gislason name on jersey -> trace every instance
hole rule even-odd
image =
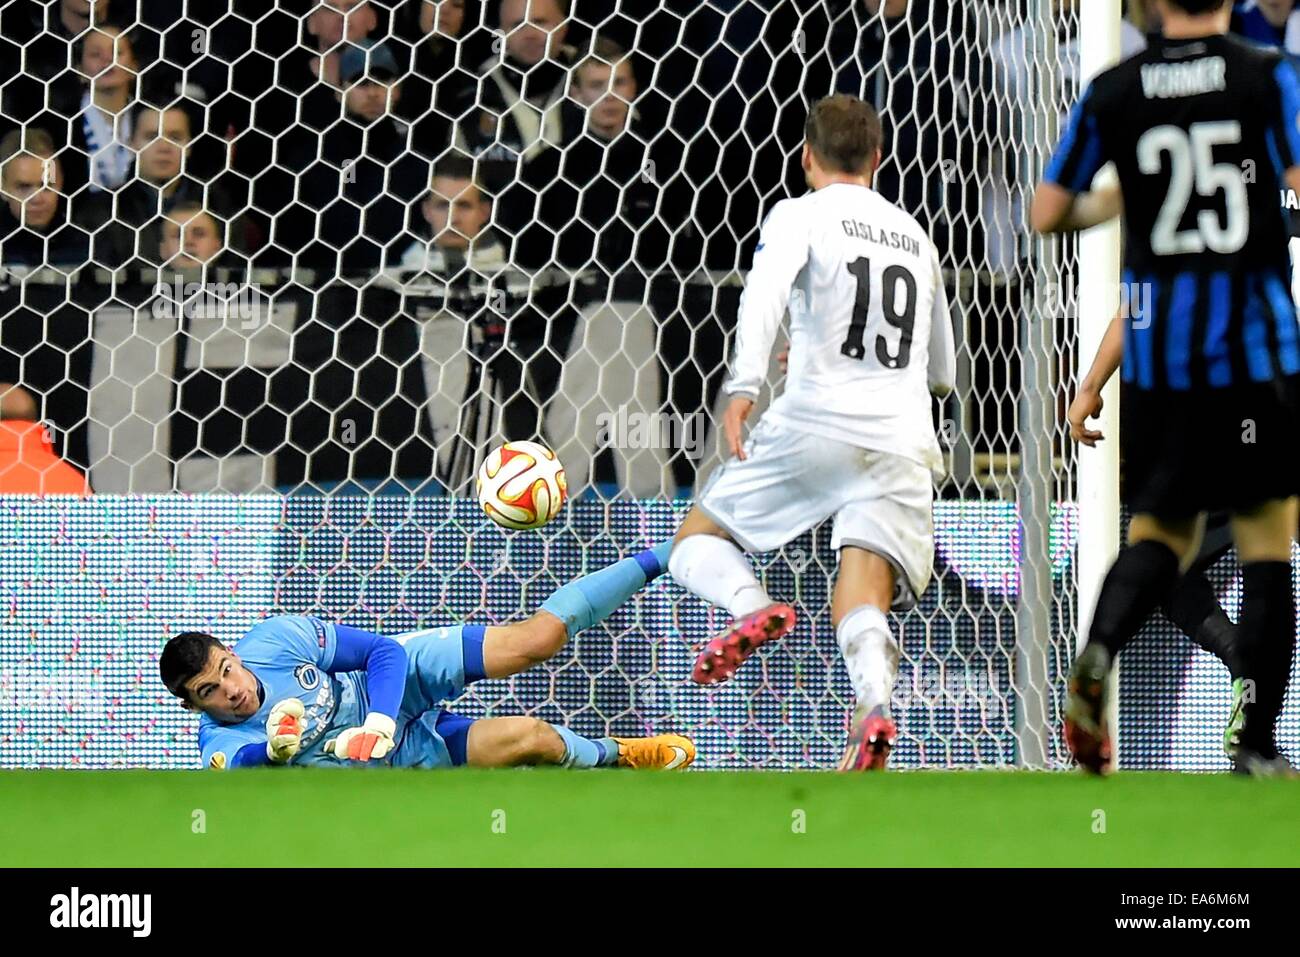
[[[919,258],[921,251],[920,242],[914,237],[894,231],[888,231],[877,229],[864,221],[846,219],[841,221],[841,225],[846,235],[895,249],[901,250]]]

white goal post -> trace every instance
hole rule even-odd
[[[1119,381],[1114,376],[1103,392],[1104,407],[1097,426],[1107,439],[1091,448],[1079,447],[1077,461],[1077,498],[1080,521],[1077,557],[1077,639],[1082,650],[1103,579],[1120,547],[1119,458]],[[1121,229],[1116,221],[1087,230],[1080,239],[1079,259],[1078,336],[1076,384],[1085,373],[1119,304]],[[1080,9],[1081,85],[1120,60],[1120,0],[1088,0]],[[1122,745],[1119,739],[1118,693],[1110,700],[1109,722],[1116,754]],[[1113,167],[1100,175],[1114,177]]]

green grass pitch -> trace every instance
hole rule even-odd
[[[1300,782],[1246,780],[1223,775],[1128,773],[1097,781],[1074,774],[1007,772],[921,772],[850,776],[830,773],[686,773],[538,770],[432,772],[388,769],[209,772],[10,771],[0,773],[0,854],[7,866],[694,866],[698,865],[981,866],[1275,866],[1300,864]]]

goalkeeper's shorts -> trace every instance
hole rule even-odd
[[[835,516],[831,545],[836,554],[842,546],[859,547],[884,557],[895,569],[894,609],[904,610],[913,606],[930,581],[934,558],[931,472],[927,467],[893,453],[870,450],[764,421],[754,429],[746,446],[746,460],[732,458],[716,469],[696,502],[702,511],[748,552],[763,552],[779,548],[828,517]]]
[[[395,767],[441,768],[466,763],[466,740],[472,719],[447,711],[443,705],[461,695],[469,684],[483,677],[482,649],[485,627],[473,625],[455,625],[393,636],[407,651],[407,673],[401,708],[397,718],[397,744],[390,763]]]

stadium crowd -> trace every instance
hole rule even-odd
[[[187,5],[179,0],[17,0],[0,13],[5,82],[0,99],[0,374],[3,414],[47,423],[59,453],[105,491],[249,490],[351,481],[429,490],[463,487],[497,406],[504,437],[541,436],[560,452],[576,491],[599,479],[615,493],[648,496],[689,491],[709,457],[677,436],[632,448],[601,434],[601,415],[621,408],[658,418],[707,415],[716,400],[742,283],[764,209],[803,188],[796,162],[807,102],[831,90],[860,94],[881,109],[888,146],[876,187],[915,214],[934,234],[948,271],[983,277],[965,296],[971,393],[994,397],[972,413],[978,445],[1006,444],[1015,370],[1002,343],[1015,335],[1021,282],[1031,274],[1020,181],[1032,46],[1026,1],[1005,0],[981,16],[969,5],[930,0],[850,0],[792,3],[570,0],[293,0]],[[250,286],[265,307],[232,344],[194,320],[150,340],[138,320],[178,276]],[[1292,0],[1239,3],[1233,26],[1250,38],[1300,51],[1300,13]],[[1063,107],[1077,86],[1076,0],[1057,2]],[[1140,49],[1153,4],[1130,3],[1124,52]],[[138,446],[120,445],[131,415],[169,424]],[[133,380],[125,357],[140,338],[150,343]],[[126,391],[108,389],[105,375],[132,383]]]

